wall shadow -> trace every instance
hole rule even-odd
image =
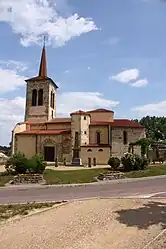
[[[131,226],[136,227],[139,229],[148,229],[150,225],[151,226],[154,225],[158,225],[160,224],[162,229],[165,229],[166,227],[166,204],[158,201],[151,201],[146,204],[145,203],[142,207],[134,209],[127,209],[120,210],[116,212],[118,215],[117,220],[121,223],[126,225],[127,226]]]

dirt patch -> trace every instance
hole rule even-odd
[[[142,249],[154,238],[161,232],[166,223],[166,214],[164,216],[166,200],[153,200],[115,199],[97,199],[93,200],[73,202],[30,217],[25,218],[19,221],[14,221],[8,224],[3,225],[0,230],[0,249],[6,249],[10,248],[15,249],[19,248],[24,249],[32,248],[39,249],[79,249],[101,249],[106,248],[117,249]],[[130,214],[132,210],[134,214]],[[146,222],[146,226],[142,224]]]

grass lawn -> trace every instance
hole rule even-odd
[[[11,180],[13,179],[13,176],[9,175],[0,174],[0,187],[2,187],[3,186]]]
[[[156,166],[149,166],[147,169],[139,171],[136,171],[125,173],[126,177],[130,178],[134,178],[147,177],[153,176],[166,175],[166,165],[158,165]]]
[[[39,209],[48,208],[53,206],[59,203],[29,203],[25,204],[16,204],[0,205],[0,222],[1,222],[16,216],[23,216],[28,215],[30,211],[38,210]]]
[[[95,168],[97,169],[91,168],[93,169],[89,169],[69,170],[63,171],[47,169],[44,172],[44,178],[46,182],[46,184],[52,185],[53,184],[66,184],[83,183],[87,183],[96,182],[95,176],[96,177],[101,173],[106,173],[111,172],[111,168],[104,168],[106,169],[100,168]],[[146,169],[141,171],[137,171],[125,173],[125,176],[129,178],[135,178],[146,177],[151,176],[166,175],[166,165],[158,165],[156,166],[150,166]],[[12,176],[4,175],[0,175],[0,186],[3,186],[12,179]]]
[[[64,184],[81,183],[89,183],[97,181],[94,179],[101,173],[106,173],[109,171],[110,173],[110,168],[106,169],[97,168],[99,169],[97,169],[84,169],[80,170],[64,171],[58,171],[47,169],[45,170],[44,175],[44,179],[46,180],[46,184]]]

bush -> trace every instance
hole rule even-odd
[[[5,167],[7,172],[11,174],[12,173],[20,174],[24,174],[29,172],[30,173],[37,173],[42,174],[45,169],[45,163],[43,157],[40,155],[36,155],[32,157],[29,159],[27,159],[23,153],[19,152],[17,153],[15,153],[12,157],[7,160]]]
[[[145,169],[148,165],[149,164],[149,160],[147,158],[139,156],[139,155],[127,153],[122,158],[121,160],[124,168],[124,171],[134,171],[141,170]]]
[[[117,170],[117,169],[120,165],[120,159],[117,157],[110,157],[108,163],[113,169],[113,170]]]
[[[26,173],[27,169],[27,160],[24,154],[20,152],[16,153],[9,158],[6,163],[5,168],[9,174],[10,173],[16,172],[18,174],[22,174]]]
[[[135,158],[134,154],[128,153],[126,153],[121,159],[122,165],[123,163],[124,171],[128,171],[126,172],[134,170]]]
[[[46,164],[45,163],[43,158],[42,155],[36,155],[32,157],[28,160],[28,168],[30,172],[35,173],[39,173],[39,174],[43,173],[43,172],[45,169]]]
[[[139,170],[143,170],[148,166],[149,162],[149,160],[147,158],[139,156],[140,155],[135,155],[135,162],[134,169],[135,171]]]

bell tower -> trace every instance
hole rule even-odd
[[[45,41],[43,46],[39,72],[38,76],[26,80],[27,85],[26,90],[26,102],[25,117],[25,121],[34,122],[44,122],[52,119],[56,117],[56,92],[58,87],[52,79],[47,76],[47,65],[46,54]]]

